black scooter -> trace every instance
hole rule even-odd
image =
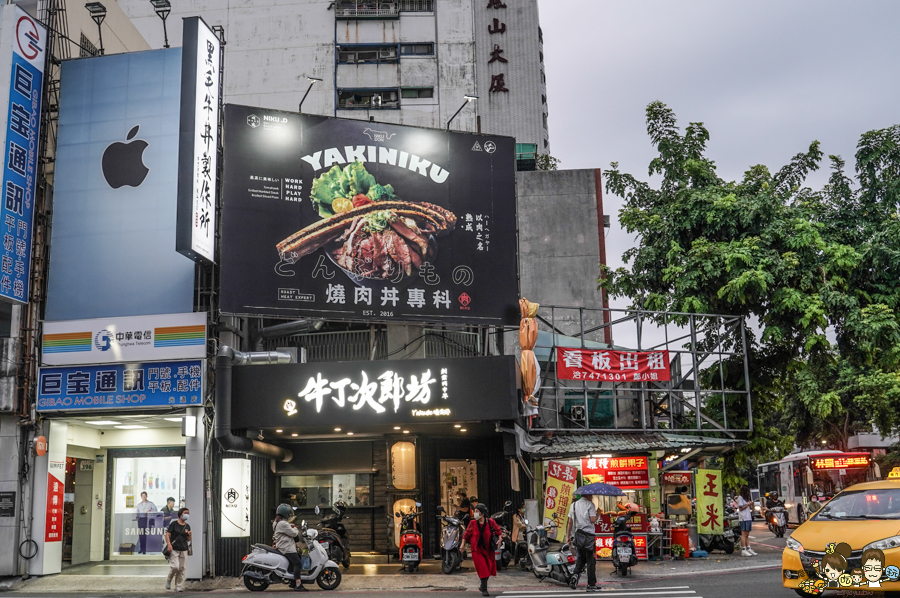
[[[512,545],[508,521],[509,515],[508,510],[512,505],[512,501],[508,501],[503,505],[503,510],[492,515],[491,519],[497,523],[502,532],[498,549],[495,554],[496,561],[499,569],[507,568],[512,559],[514,547]]]
[[[613,536],[612,557],[612,563],[618,574],[624,577],[628,575],[629,568],[637,564],[637,559],[633,533],[627,526],[628,516],[624,515],[620,515],[615,519]]]
[[[332,508],[333,513],[326,516],[317,526],[319,532],[316,539],[325,549],[331,560],[337,563],[341,563],[345,570],[349,569],[351,556],[350,547],[350,540],[345,527],[342,522],[349,505],[343,501],[337,501]],[[315,513],[319,516],[320,508],[316,505]]]

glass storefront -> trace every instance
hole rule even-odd
[[[280,496],[282,501],[291,505],[296,508],[313,508],[317,505],[321,508],[328,508],[337,501],[344,501],[351,507],[366,507],[372,505],[372,474],[336,474],[334,475],[312,475],[280,476]]]
[[[112,504],[112,519],[110,523],[110,555],[115,556],[125,556],[144,555],[148,557],[159,558],[164,542],[165,530],[176,514],[162,513],[169,498],[173,498],[175,511],[184,505],[184,491],[185,459],[178,456],[160,456],[156,457],[118,457],[113,460],[113,473],[110,497]]]

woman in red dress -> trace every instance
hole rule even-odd
[[[497,571],[496,566],[495,553],[490,546],[492,536],[501,536],[501,531],[496,522],[488,518],[488,509],[483,503],[478,503],[475,507],[475,519],[470,522],[464,534],[464,541],[468,543],[471,548],[472,558],[477,574],[481,581],[480,589],[483,596],[489,596],[487,584],[489,576],[496,576]]]

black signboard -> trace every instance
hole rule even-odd
[[[436,321],[484,324],[516,323],[518,290],[514,139],[308,115],[229,105],[225,109],[221,310],[229,313],[372,321]]]
[[[518,418],[516,364],[513,356],[429,360],[404,360],[249,366],[237,366],[233,368],[232,397],[233,421],[252,428],[313,427],[327,425],[357,425],[444,422],[480,420],[486,421],[509,420]]]
[[[0,518],[6,518],[15,517],[16,495],[16,491],[10,491],[8,492],[0,492]]]

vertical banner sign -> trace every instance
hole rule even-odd
[[[723,515],[722,472],[717,470],[698,469],[696,477],[697,515],[698,533],[702,534],[723,535]]]
[[[251,463],[249,459],[226,459],[222,460],[221,509],[221,537],[250,537],[250,522],[249,518],[251,505],[250,491],[251,475]]]
[[[61,542],[63,533],[63,514],[64,492],[65,463],[50,461],[48,475],[47,500],[45,534],[45,542]]]
[[[182,54],[182,88],[179,142],[178,207],[176,250],[194,261],[215,262],[217,152],[219,143],[219,126],[220,40],[199,16],[184,19],[184,38]]]
[[[45,61],[46,29],[19,7],[9,5],[3,7],[0,34],[0,118],[4,141],[2,193],[4,198],[0,206],[0,232],[2,239],[0,250],[0,298],[14,302],[27,303],[29,294],[29,281],[32,241],[32,228],[36,187],[43,75]],[[3,85],[4,71],[8,68],[9,86]]]
[[[544,501],[544,523],[553,522],[558,526],[552,534],[547,535],[561,541],[565,534],[569,507],[574,493],[578,470],[574,467],[555,461],[550,461],[548,465],[548,471]]]

